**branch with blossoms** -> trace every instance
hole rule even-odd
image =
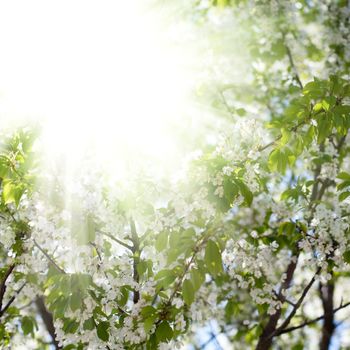
[[[33,240],[34,245],[38,248],[41,253],[46,257],[50,265],[51,264],[59,273],[66,274],[65,270],[59,266],[51,256],[35,241],[37,240]]]
[[[29,190],[27,176],[32,164],[27,153],[28,135],[19,131],[0,151],[1,237],[4,233],[0,253],[5,252],[0,283],[0,313],[7,311],[4,326],[0,325],[0,345],[16,347],[16,337],[41,342],[35,325],[40,314],[53,341],[51,346],[80,350],[84,348],[119,350],[179,348],[182,341],[191,343],[193,333],[213,320],[232,343],[227,347],[267,349],[271,347],[286,348],[308,344],[308,332],[297,332],[322,320],[318,329],[324,350],[334,333],[336,312],[346,307],[349,303],[336,307],[334,288],[341,278],[347,278],[350,250],[348,207],[350,192],[349,153],[347,130],[350,126],[348,51],[338,36],[319,41],[313,29],[326,33],[319,19],[327,18],[326,27],[349,21],[336,21],[319,6],[308,2],[262,1],[237,2],[225,1],[199,1],[190,17],[193,25],[198,21],[207,35],[201,35],[201,45],[207,37],[215,37],[215,45],[204,45],[212,57],[204,59],[214,73],[207,82],[196,81],[196,101],[207,104],[210,113],[231,116],[215,122],[216,114],[197,135],[197,128],[184,127],[187,134],[180,140],[196,140],[184,147],[184,164],[174,168],[180,175],[157,170],[143,173],[135,178],[126,168],[127,182],[111,173],[104,161],[84,160],[74,172],[74,181],[66,181],[70,173],[64,170],[54,179],[38,165],[38,178],[34,192]],[[321,298],[323,310],[316,319],[309,315],[307,305],[311,298]],[[230,70],[235,63],[241,47],[246,55],[236,83]],[[22,279],[43,298],[28,304],[28,293],[20,292]],[[338,50],[343,67],[331,67],[327,54]],[[201,154],[187,160],[186,152],[199,146]],[[15,261],[16,268],[5,277],[8,261]],[[334,5],[346,16],[348,11],[338,2]],[[211,329],[210,341],[215,341],[217,332]],[[295,331],[287,341],[282,335]],[[337,48],[323,47],[325,41]],[[56,186],[61,180],[70,186]],[[14,221],[5,225],[9,214]],[[230,39],[226,45],[216,40]]]
[[[316,276],[320,274],[321,268],[319,267],[310,281],[304,289],[300,297],[293,307],[291,312],[279,327],[276,327],[281,316],[281,306],[269,319],[259,339],[256,349],[261,350],[269,348],[272,343],[272,339],[287,327],[298,310],[316,279]],[[308,219],[308,224],[312,220],[315,209],[314,203],[321,200],[325,192],[326,188],[330,186],[332,182],[324,182],[320,188],[318,188],[318,180],[321,170],[321,166],[317,166],[314,172],[314,183],[311,191],[311,195],[309,205],[310,215]],[[286,278],[283,284],[282,284],[278,298],[283,304],[286,299],[282,293],[289,288],[297,265],[297,260],[301,250],[299,247],[299,241],[298,241],[295,248],[294,256],[291,260],[286,271]]]
[[[135,221],[131,218],[130,217],[130,222],[131,240],[133,244],[132,248],[131,246],[131,251],[133,255],[133,277],[134,281],[137,285],[134,290],[133,300],[134,304],[138,303],[139,299],[140,301],[139,282],[140,280],[138,270],[138,265],[140,261],[140,257],[141,253],[140,248],[140,243],[138,235],[136,229]]]
[[[15,267],[15,264],[10,264],[12,265],[9,265],[7,269],[6,269],[1,281],[0,286],[0,315],[3,315],[4,311],[3,305],[3,301],[6,290],[6,284],[7,280],[13,271]]]
[[[310,289],[316,280],[316,278],[319,274],[321,272],[321,268],[319,267],[314,275],[304,289],[301,295],[293,307],[291,311],[287,317],[281,325],[275,329],[275,331],[271,334],[270,335],[271,338],[277,335],[287,327],[298,310],[302,304],[304,300]]]

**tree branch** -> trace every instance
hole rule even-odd
[[[274,140],[269,143],[262,146],[258,147],[257,151],[259,152],[263,151],[268,148],[272,146],[276,143],[282,138],[282,134],[279,135],[279,136],[274,139]],[[306,123],[306,121],[304,120],[302,121],[301,121],[296,125],[289,130],[290,132],[294,132],[297,131],[298,128]]]
[[[282,134],[281,134],[278,136],[272,141],[264,145],[257,148],[258,153],[259,152],[263,151],[268,148],[272,146],[278,142],[282,137]],[[306,124],[307,119],[311,117],[312,107],[309,114],[304,120],[301,121],[290,129],[287,131],[291,132],[295,132],[302,126]],[[314,113],[313,116],[316,116],[322,113],[323,111],[321,110]]]
[[[321,268],[319,267],[316,272],[315,274],[307,285],[304,289],[301,295],[290,313],[282,324],[282,325],[277,328],[271,336],[272,337],[280,333],[280,331],[286,328],[300,307],[306,296],[316,279],[316,276],[321,272]]]
[[[270,316],[268,321],[262,333],[259,338],[256,350],[265,350],[271,347],[273,338],[276,334],[276,328],[282,312],[281,308],[276,311],[276,313]],[[286,275],[287,275],[286,279],[282,285],[279,293],[277,297],[281,301],[282,305],[285,301],[286,297],[282,294],[282,290],[288,289],[291,283],[297,264],[297,259],[300,253],[299,242],[297,242],[295,247],[294,252],[296,259],[291,261],[287,268]],[[317,166],[314,172],[314,181],[309,207],[311,214],[307,221],[310,222],[312,218],[313,213],[315,209],[312,205],[314,200],[323,198],[324,190],[320,196],[318,190],[318,177],[321,171],[321,166]],[[287,326],[297,310],[300,306],[308,291],[311,287],[314,282],[315,275],[304,291],[305,295],[302,294],[301,299],[296,303],[293,307],[294,313],[289,315],[283,324],[283,327]],[[280,332],[283,328],[279,327]],[[319,270],[315,273],[318,274]],[[301,304],[298,306],[298,302]]]
[[[320,350],[328,350],[331,340],[333,334],[335,329],[334,318],[334,313],[333,309],[334,309],[333,303],[334,289],[334,282],[333,278],[325,284],[320,283],[319,288],[320,297],[322,302],[322,306],[324,311],[324,321],[322,327],[322,336],[320,342]]]
[[[36,241],[37,240],[33,240],[34,244],[44,255],[52,265],[55,269],[61,273],[65,274],[66,272],[60,267],[58,265],[50,255],[44,250],[43,249]]]
[[[52,343],[54,346],[56,350],[61,349],[57,340],[56,339],[56,333],[53,321],[53,317],[51,313],[47,310],[44,300],[42,296],[37,296],[36,300],[35,301],[38,311],[43,321],[48,332],[52,339]]]
[[[8,278],[14,269],[15,268],[15,264],[11,264],[5,272],[5,273],[1,282],[0,287],[0,312],[2,312],[2,307],[4,295],[6,291],[6,282]]]
[[[230,107],[227,102],[226,97],[225,99],[224,93],[223,91],[219,89],[220,90],[218,90],[224,105],[225,105],[226,108],[231,117],[235,116],[234,115],[232,112],[231,108]]]
[[[124,242],[110,234],[105,232],[99,232],[102,234],[108,237],[117,243],[130,250],[131,252],[133,249],[133,247]]]
[[[139,274],[137,268],[138,265],[140,261],[140,245],[139,238],[137,234],[135,223],[133,219],[134,218],[130,218],[131,239],[133,243],[132,251],[133,255],[133,278],[136,283],[139,284]],[[133,302],[136,304],[139,301],[140,297],[140,293],[138,289],[136,287],[134,290]]]
[[[258,343],[255,350],[265,350],[270,348],[272,344],[272,340],[275,332],[278,321],[280,319],[282,310],[281,308],[276,310],[275,314],[271,315],[265,327],[264,328],[263,332],[259,338]],[[278,298],[281,302],[283,304],[286,298],[283,292],[289,288],[296,268],[299,254],[298,249],[296,255],[292,257],[291,261],[288,266],[286,272],[286,278],[281,286],[278,294]]]
[[[26,282],[16,291],[15,295],[12,296],[7,303],[0,312],[0,317],[2,316],[11,305],[14,301],[17,296],[22,290],[26,284]]]
[[[325,314],[321,316],[316,318],[308,321],[306,321],[296,326],[290,327],[280,331],[276,336],[278,336],[282,334],[288,333],[293,331],[304,327],[317,322],[325,318]],[[337,313],[340,310],[345,308],[350,305],[350,302],[347,303],[338,307],[339,308],[333,309],[333,314]]]
[[[285,42],[285,46],[286,50],[290,65],[293,71],[295,80],[296,80],[300,88],[303,89],[303,85],[300,78],[296,67],[294,61],[291,51],[289,47],[286,42]],[[283,35],[284,39],[284,42],[285,40],[285,35]]]

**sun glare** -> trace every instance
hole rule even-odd
[[[180,122],[182,108],[186,103],[192,80],[189,76],[185,66],[186,50],[172,45],[167,35],[167,24],[160,20],[140,1],[103,1],[99,2],[81,1],[63,1],[58,2],[44,1],[1,2],[0,21],[0,46],[2,50],[0,57],[0,113],[2,121],[30,119],[40,121],[44,127],[42,136],[45,148],[50,154],[62,154],[74,164],[88,150],[93,150],[98,158],[109,159],[116,155],[121,158],[150,156],[160,161],[173,157],[176,152],[176,142],[172,132],[173,126]]]

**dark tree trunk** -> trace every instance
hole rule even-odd
[[[281,309],[278,309],[275,314],[270,316],[266,325],[263,330],[255,350],[267,350],[271,347],[274,333],[276,329],[279,320],[281,316]],[[285,300],[283,293],[283,291],[289,288],[292,281],[295,269],[297,265],[297,261],[298,255],[296,255],[290,262],[286,271],[286,278],[282,284],[278,296],[279,300],[283,303]]]
[[[320,350],[328,350],[330,346],[331,339],[335,329],[334,318],[334,307],[333,303],[334,289],[334,281],[333,279],[324,284],[320,284],[319,289],[320,294],[324,313],[324,319],[322,329],[322,336],[320,342]]]
[[[46,328],[52,339],[52,343],[55,347],[56,350],[61,349],[56,338],[55,329],[53,321],[53,317],[51,313],[47,310],[44,300],[42,296],[38,296],[35,301],[38,311],[46,327]]]

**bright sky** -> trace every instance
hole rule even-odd
[[[141,151],[167,158],[174,150],[174,143],[169,133],[172,123],[177,121],[192,80],[183,67],[186,53],[171,45],[164,35],[167,26],[155,16],[156,11],[149,11],[137,5],[146,1],[48,1],[0,1],[0,125],[6,125],[11,120],[29,117],[35,120],[44,119],[46,147],[51,151],[62,151],[78,155],[91,140],[102,155],[110,145],[125,153],[127,147],[132,153]]]

